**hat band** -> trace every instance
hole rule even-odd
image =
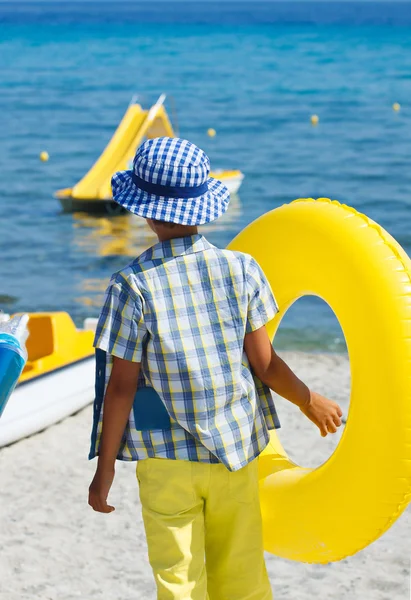
[[[151,183],[144,180],[132,172],[132,179],[134,184],[140,189],[148,193],[163,197],[176,198],[197,198],[208,192],[208,181],[207,181],[199,186],[192,187],[188,187],[169,186]]]

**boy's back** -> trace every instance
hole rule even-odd
[[[171,419],[168,432],[151,432],[149,448],[132,417],[129,422],[127,441],[122,451],[124,458],[145,458],[149,456],[197,460],[203,462],[222,462],[231,470],[239,469],[258,456],[267,444],[268,438],[267,428],[279,427],[270,389],[254,379],[243,347],[245,334],[261,327],[275,315],[277,308],[270,288],[259,266],[249,255],[216,248],[199,234],[160,242],[146,251],[127,267],[113,276],[108,290],[96,338],[96,345],[110,356],[142,363],[139,385],[153,387],[164,403]],[[107,380],[111,372],[107,369]]]

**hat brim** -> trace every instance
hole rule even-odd
[[[226,186],[220,181],[210,177],[208,181],[208,192],[201,196],[194,198],[170,198],[151,194],[137,187],[132,178],[132,170],[117,172],[112,179],[113,200],[127,210],[140,217],[186,225],[194,226],[209,223],[220,217],[228,209],[230,194]]]

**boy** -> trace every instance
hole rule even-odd
[[[89,504],[98,512],[109,513],[115,509],[106,503],[113,480],[115,459],[137,460],[137,473],[150,561],[156,582],[159,600],[269,600],[273,596],[264,563],[256,459],[268,443],[268,430],[279,426],[270,389],[297,405],[320,429],[323,436],[337,431],[343,414],[336,404],[309,390],[274,352],[264,325],[279,311],[269,285],[257,262],[248,255],[216,248],[198,233],[197,226],[217,219],[228,208],[229,192],[221,182],[209,178],[209,159],[200,149],[184,140],[159,137],[140,146],[131,171],[117,173],[113,178],[113,197],[121,206],[146,219],[160,241],[111,278],[96,333],[97,371],[96,398],[91,457],[99,454],[97,470],[89,491]],[[103,377],[109,382],[105,391]]]

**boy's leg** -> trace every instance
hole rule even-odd
[[[206,553],[206,564],[208,583],[208,592],[210,600],[271,600],[273,596],[265,565],[262,536],[262,524],[258,492],[258,482],[257,459],[239,471],[230,473],[223,465],[211,465],[210,486],[205,505]]]
[[[148,459],[138,462],[137,469],[144,522],[148,546],[149,559],[157,586],[158,600],[206,600],[206,586],[204,532],[204,502],[195,489],[192,473],[192,462],[162,459]]]

